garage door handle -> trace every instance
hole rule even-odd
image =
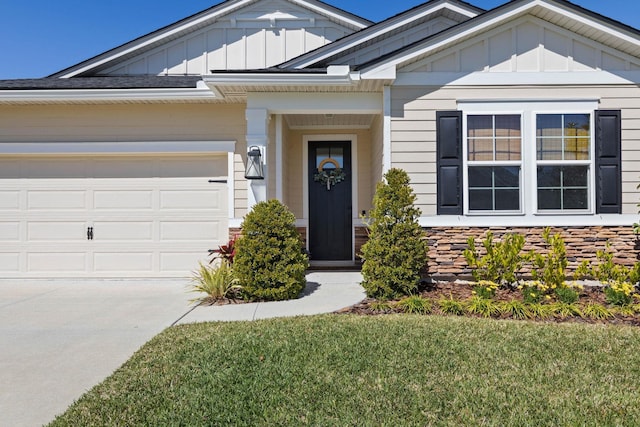
[[[89,240],[93,240],[94,235],[93,232],[93,227],[88,227],[87,230],[87,239]]]

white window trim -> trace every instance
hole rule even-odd
[[[464,217],[485,217],[489,216],[512,217],[518,217],[520,223],[523,217],[530,222],[535,222],[534,217],[564,217],[562,218],[593,216],[595,212],[595,122],[594,113],[598,108],[598,100],[567,100],[499,101],[484,100],[480,101],[458,101],[458,109],[463,112],[463,189]],[[479,211],[469,211],[468,180],[468,172],[469,162],[467,158],[468,149],[467,136],[467,116],[476,114],[496,115],[505,114],[521,114],[522,125],[521,196],[521,212]],[[537,204],[537,168],[538,162],[536,158],[536,114],[577,114],[586,113],[590,114],[591,127],[590,160],[583,163],[589,165],[589,209],[585,211],[538,211]],[[498,164],[500,162],[487,162]]]

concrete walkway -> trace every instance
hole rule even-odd
[[[36,426],[49,422],[89,389],[103,380],[126,361],[137,349],[154,336],[170,325],[207,321],[251,320],[272,317],[306,315],[330,312],[355,304],[365,297],[359,284],[361,277],[359,273],[345,272],[314,272],[307,275],[308,284],[303,297],[294,301],[201,307],[193,308],[187,301],[196,295],[185,292],[187,280],[0,280],[0,427]]]

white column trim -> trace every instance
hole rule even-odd
[[[277,114],[275,117],[276,122],[275,123],[275,171],[276,199],[283,202],[283,157],[283,119],[281,114]]]
[[[234,159],[235,153],[230,151],[227,155],[227,177],[228,199],[227,203],[228,207],[228,216],[229,220],[235,219],[235,166]]]
[[[382,172],[383,176],[392,166],[392,162],[391,158],[392,154],[391,125],[391,87],[386,85],[383,89],[383,146]],[[383,177],[377,177],[377,179],[381,179]]]

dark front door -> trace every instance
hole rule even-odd
[[[309,247],[311,260],[352,260],[352,197],[351,144],[348,140],[344,142],[309,142],[309,157],[308,161],[309,179]]]

